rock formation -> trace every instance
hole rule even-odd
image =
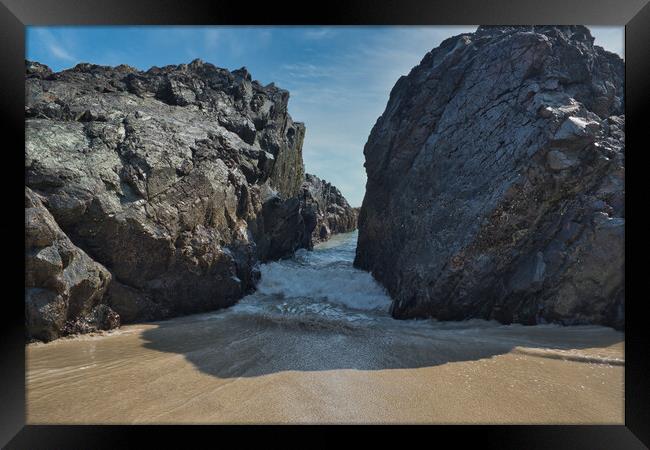
[[[350,206],[345,198],[336,187],[312,174],[306,174],[301,190],[302,215],[309,235],[307,244],[308,248],[315,243],[325,241],[333,234],[354,231],[357,227],[358,210]]]
[[[119,325],[119,316],[107,306],[100,303],[111,279],[110,273],[101,265],[91,259],[85,252],[74,245],[59,227],[52,216],[43,205],[38,195],[26,187],[25,194],[25,263],[26,267],[25,292],[25,310],[26,322],[30,337],[47,341],[64,334],[114,328]]]
[[[532,26],[523,27],[480,27],[476,32],[449,38],[423,58],[420,64],[396,82],[385,111],[374,126],[364,150],[368,178],[367,189],[359,217],[359,239],[355,265],[371,272],[393,296],[392,314],[397,318],[424,317],[452,320],[474,317],[529,324],[552,322],[567,324],[592,323],[622,327],[624,318],[624,120],[623,97],[624,63],[618,56],[594,45],[589,30],[582,26]]]
[[[117,313],[122,322],[153,320],[228,306],[253,289],[259,276],[258,262],[291,256],[297,248],[310,246],[311,229],[307,231],[301,210],[302,185],[305,178],[301,151],[305,126],[292,120],[287,111],[289,93],[272,85],[262,86],[244,68],[231,72],[197,60],[187,64],[139,71],[127,66],[109,67],[83,64],[56,74],[40,63],[26,61],[26,146],[25,173],[27,189],[26,224],[34,229],[26,244],[28,335],[47,340],[66,333],[63,318],[71,323],[101,302],[104,316]],[[40,232],[56,234],[56,240],[40,238]],[[83,293],[73,293],[76,285],[83,285]]]

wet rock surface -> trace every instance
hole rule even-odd
[[[596,323],[622,328],[624,317],[624,121],[623,96],[624,64],[620,57],[594,45],[588,29],[581,26],[529,27],[479,27],[478,32],[452,37],[427,54],[409,74],[399,79],[392,91],[385,111],[375,124],[364,150],[368,177],[367,188],[359,219],[359,242],[354,265],[372,272],[393,296],[392,315],[399,318],[432,316],[446,321],[476,317],[528,324],[555,322],[566,324]]]
[[[107,307],[97,311],[93,319],[104,324],[115,324],[114,311],[122,322],[152,320],[226,307],[253,290],[259,275],[258,262],[291,256],[297,248],[311,246],[301,211],[300,197],[305,179],[302,152],[305,125],[293,121],[287,111],[289,93],[272,85],[262,86],[244,68],[231,72],[197,60],[190,63],[142,71],[126,66],[108,67],[85,64],[57,73],[36,62],[26,61],[26,135],[25,176],[30,195],[40,197],[46,208],[39,207],[61,234],[60,240],[73,244],[104,277],[91,298],[100,298]],[[61,292],[54,290],[51,302],[36,291],[27,295],[27,305],[44,305],[57,309]],[[63,313],[58,312],[46,320],[53,323],[49,328],[61,330]],[[27,327],[34,336],[44,335],[32,325]],[[27,277],[37,274],[36,269],[28,265]],[[33,245],[26,245],[26,253],[32,252]],[[34,240],[42,232],[34,229]],[[59,331],[44,334],[53,338]],[[75,329],[85,328],[82,322]]]

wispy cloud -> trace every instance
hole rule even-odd
[[[28,27],[28,57],[60,70],[80,61],[114,65],[125,63],[145,70],[154,65],[179,64],[197,58],[233,70],[246,65],[254,78],[265,84],[272,82],[290,92],[289,110],[294,120],[305,122],[307,129],[303,151],[306,169],[336,185],[354,206],[360,205],[365,191],[365,175],[363,149],[371,129],[385,108],[391,89],[401,75],[405,75],[422,60],[425,54],[450,36],[475,30],[476,26],[402,26],[398,27],[354,26],[284,26],[280,27],[270,26],[155,26],[151,27]],[[623,53],[623,27],[591,27],[597,44],[619,54]]]
[[[69,52],[71,51],[66,49],[57,37],[51,32],[45,29],[38,29],[38,35],[43,44],[51,54],[55,58],[67,62],[75,62],[79,60]]]
[[[61,47],[55,44],[50,44],[49,48],[53,55],[58,58],[67,61],[71,61],[71,62],[76,60],[77,59],[68,52],[68,51]]]
[[[337,31],[331,28],[311,28],[313,29],[308,29],[303,32],[302,37],[305,39],[315,40],[319,40],[333,37],[333,36],[337,35]]]
[[[294,118],[305,122],[307,126],[303,153],[307,170],[327,179],[338,187],[353,205],[360,205],[365,191],[366,175],[365,176],[363,149],[369,133],[376,120],[382,113],[393,85],[401,75],[405,75],[418,63],[427,52],[451,35],[474,31],[476,27],[408,27],[404,28],[389,27],[366,32],[358,29],[338,30],[344,43],[337,42],[326,52],[306,53],[301,60],[287,62],[278,66],[270,74],[278,85],[289,90],[291,94],[289,107]],[[335,37],[323,31],[322,36]]]
[[[273,36],[272,30],[266,27],[211,27],[203,29],[203,42],[205,51],[210,52],[226,53],[230,56],[236,56],[245,58],[247,54],[267,47],[271,44]],[[242,36],[247,36],[243,40]]]
[[[213,49],[217,47],[221,40],[222,36],[222,31],[218,29],[214,28],[210,28],[205,30],[204,30],[203,34],[204,38],[204,44],[207,49]]]

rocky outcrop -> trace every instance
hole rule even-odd
[[[624,64],[620,57],[594,45],[588,29],[581,26],[479,27],[478,32],[451,37],[429,53],[408,75],[400,78],[393,89],[385,111],[375,124],[364,150],[368,182],[359,220],[359,238],[355,266],[371,271],[393,296],[392,314],[399,318],[432,316],[446,321],[476,317],[529,324],[555,322],[567,324],[590,323],[622,327],[624,306],[624,137],[623,94]]]
[[[231,72],[197,60],[191,63],[139,71],[127,66],[107,67],[85,64],[57,73],[38,63],[26,62],[26,182],[30,198],[41,198],[46,208],[37,207],[40,224],[31,235],[35,243],[25,245],[28,256],[27,278],[34,277],[26,298],[30,334],[46,339],[57,336],[67,320],[86,307],[71,309],[70,305],[105,305],[125,322],[159,319],[228,306],[253,289],[259,276],[258,262],[291,256],[297,248],[311,245],[301,210],[304,171],[302,158],[303,124],[293,121],[287,111],[289,93],[272,85],[264,86],[253,80],[245,68]],[[89,281],[86,295],[78,298],[68,292],[76,281],[52,288],[45,286],[67,271]],[[43,230],[57,229],[57,243],[79,256],[69,259],[53,241],[38,241]],[[65,269],[67,260],[81,264],[85,270]],[[26,221],[35,214],[27,206]]]
[[[305,247],[310,248],[315,243],[326,241],[333,234],[354,231],[357,227],[358,209],[351,207],[340,191],[336,187],[312,174],[306,174],[304,183],[302,184],[300,197],[302,214],[307,232],[306,237],[307,241]]]
[[[52,216],[43,205],[38,195],[26,187],[25,194],[25,262],[26,268],[25,289],[25,318],[29,337],[48,341],[65,334],[111,329],[120,325],[119,316],[101,301],[111,279],[111,275],[106,268],[91,259],[85,252],[74,245],[59,227]]]

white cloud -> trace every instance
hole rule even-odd
[[[70,51],[66,49],[60,41],[53,33],[46,29],[38,28],[37,32],[40,39],[50,53],[57,59],[67,62],[75,62],[79,60],[76,57],[72,55]]]
[[[203,33],[204,40],[204,44],[207,49],[213,49],[217,47],[222,38],[222,33],[219,29],[213,28],[205,29]]]
[[[594,44],[602,47],[611,52],[616,53],[624,59],[624,27],[620,26],[588,26],[592,34],[595,39]]]
[[[365,177],[363,149],[371,129],[385,108],[391,89],[401,75],[406,75],[427,53],[450,36],[475,31],[476,26],[395,26],[385,27],[329,26],[325,27],[209,26],[149,27],[152,32],[143,34],[138,45],[103,50],[93,61],[115,65],[129,58],[138,61],[135,57],[147,48],[164,51],[161,56],[151,56],[169,63],[185,62],[199,57],[218,66],[232,69],[247,65],[254,74],[261,73],[266,82],[272,82],[290,92],[289,110],[295,120],[305,122],[307,129],[303,151],[307,170],[335,184],[353,205],[360,205],[365,191]],[[87,57],[81,53],[91,47],[73,30],[35,28],[37,38],[56,64],[63,65],[79,62],[76,56]],[[590,27],[598,45],[623,55],[624,27]],[[261,72],[255,72],[255,65],[262,68]]]
[[[334,29],[330,28],[316,28],[310,29],[304,31],[302,36],[306,39],[315,40],[319,40],[329,38],[334,36],[338,33]]]
[[[291,94],[289,109],[295,120],[304,121],[307,127],[303,152],[307,171],[326,179],[338,187],[353,205],[360,206],[365,190],[366,178],[364,164],[363,148],[374,124],[385,108],[390,91],[400,76],[405,75],[422,60],[426,53],[435,48],[444,40],[457,34],[474,32],[478,26],[437,27],[414,27],[386,27],[381,33],[349,34],[350,44],[341,47],[342,51],[324,55],[317,52],[301,62],[281,65],[271,76],[278,86],[288,89]],[[621,27],[591,27],[598,44],[611,51],[622,54],[623,36]],[[326,37],[328,33],[311,30],[314,36]]]
[[[385,108],[390,91],[399,77],[406,74],[419,63],[426,53],[437,46],[443,40],[453,35],[474,31],[477,27],[386,27],[381,33],[349,34],[350,44],[341,47],[341,51],[326,55],[315,53],[313,58],[296,63],[281,65],[271,76],[277,85],[290,91],[291,97],[289,108],[294,120],[305,121],[307,128],[303,151],[307,171],[327,180],[337,186],[353,206],[360,206],[365,192],[366,177],[365,173],[363,149],[372,127]]]
[[[67,51],[61,47],[55,44],[49,44],[49,48],[53,55],[58,58],[63,60],[70,61],[74,61],[77,59],[73,56]]]
[[[208,27],[203,29],[203,50],[209,54],[216,53],[224,53],[230,56],[240,57],[248,54],[248,52],[265,48],[271,44],[273,35],[272,30],[266,27],[260,27],[236,26],[226,27],[220,26],[218,27]],[[193,35],[189,35],[187,41],[193,42]],[[241,37],[246,35],[246,40]]]

